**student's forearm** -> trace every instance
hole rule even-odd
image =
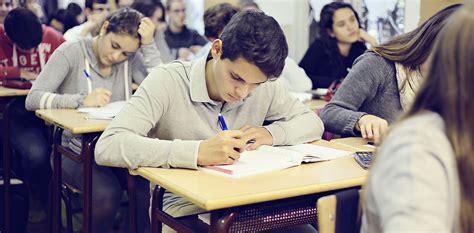
[[[96,162],[101,165],[119,167],[123,167],[133,169],[140,167],[176,167],[193,169],[197,169],[197,154],[200,141],[178,140],[160,140],[156,138],[150,138],[136,134],[130,129],[124,129],[127,127],[112,126],[105,131],[100,138],[96,146],[95,153]]]
[[[85,97],[85,94],[58,94],[50,92],[38,90],[31,90],[26,99],[25,105],[26,109],[30,111],[34,111],[40,109],[50,109],[65,108],[74,109],[79,107]]]
[[[326,130],[331,132],[345,136],[358,136],[357,130],[355,130],[355,126],[359,118],[366,113],[362,112],[355,111],[347,108],[343,106],[345,103],[338,101],[332,101],[327,104],[323,110],[321,111],[320,116],[326,128]]]
[[[304,143],[316,140],[321,138],[324,131],[324,126],[322,122],[314,112],[308,111],[309,112],[296,116],[288,121],[277,121],[267,126],[265,126],[273,136],[273,145],[292,145]]]
[[[0,67],[0,75],[4,78],[20,77],[21,75],[21,71],[19,67],[7,66],[2,66],[4,67]]]
[[[145,45],[141,45],[141,50],[143,54],[143,59],[145,66],[147,69],[151,69],[163,63],[161,57],[160,51],[157,48],[156,43],[150,43],[152,44]]]

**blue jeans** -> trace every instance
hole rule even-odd
[[[120,207],[123,190],[127,190],[127,169],[123,168],[108,167],[97,165],[94,160],[92,168],[92,232],[109,232],[112,228],[116,213]],[[150,204],[149,183],[148,181],[138,176],[134,176],[137,201],[137,222],[138,232],[143,233],[149,226],[149,222],[148,209]],[[83,188],[83,164],[71,160],[63,156],[62,163],[62,172],[63,180],[82,190]],[[128,218],[126,218],[128,229],[129,223]]]
[[[12,158],[13,161],[17,160],[20,164],[20,173],[28,185],[30,192],[34,197],[38,197],[40,203],[43,203],[43,207],[47,208],[48,199],[49,181],[51,174],[50,156],[51,152],[51,144],[47,139],[47,128],[45,125],[44,121],[36,117],[34,113],[27,111],[24,107],[24,98],[18,98],[11,107],[10,122],[10,136],[11,148],[14,149],[16,157]]]

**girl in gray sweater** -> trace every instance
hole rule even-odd
[[[132,92],[131,86],[132,81],[139,84],[143,81],[147,74],[147,68],[151,68],[161,63],[160,54],[155,45],[153,35],[155,27],[151,20],[133,9],[125,8],[108,16],[102,26],[99,35],[91,39],[84,39],[74,42],[64,44],[56,50],[38,77],[26,99],[26,108],[30,111],[47,108],[76,108],[81,106],[98,107],[114,101],[127,100]],[[122,189],[126,183],[126,169],[103,167],[94,164],[92,174],[93,178],[92,199],[92,226],[93,232],[107,232],[111,229],[115,214],[120,205]],[[82,188],[83,178],[82,165],[64,157],[62,168],[64,179],[75,186]],[[138,218],[145,220],[138,226],[143,227],[147,224],[148,190],[147,183],[140,179],[137,184],[144,190],[138,191]],[[69,144],[70,148],[79,153],[81,142],[65,131],[63,139],[63,143]],[[137,53],[138,49],[142,49],[142,55]]]
[[[378,143],[382,134],[388,129],[388,124],[393,122],[404,110],[408,109],[412,102],[419,86],[422,82],[429,60],[429,56],[436,37],[448,18],[460,5],[456,4],[442,10],[430,18],[413,31],[399,36],[388,42],[379,46],[375,46],[372,51],[366,53],[357,58],[351,70],[332,99],[324,108],[320,116],[324,123],[327,130],[345,136],[361,136],[366,139],[373,140]]]
[[[432,55],[432,63],[426,81],[419,91],[413,105],[402,119],[391,131],[381,145],[376,161],[371,169],[369,181],[365,187],[365,204],[361,233],[408,232],[441,232],[445,233],[474,232],[474,180],[473,176],[474,166],[474,122],[471,118],[474,114],[473,102],[474,96],[473,67],[474,55],[474,19],[472,15],[474,5],[472,1],[453,15],[441,32]]]

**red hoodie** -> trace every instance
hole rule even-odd
[[[43,39],[39,46],[38,46],[31,51],[24,51],[16,46],[16,57],[13,49],[14,45],[10,39],[6,35],[3,25],[0,25],[0,77],[20,77],[20,70],[23,69],[37,74],[41,71],[42,63],[46,63],[57,47],[65,41],[62,34],[61,34],[50,27],[43,25]],[[40,54],[41,49],[44,52]]]

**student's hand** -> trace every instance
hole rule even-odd
[[[356,130],[360,130],[362,137],[365,139],[372,140],[376,143],[374,144],[379,144],[382,136],[388,129],[388,123],[386,120],[373,115],[363,115],[358,121],[355,126]]]
[[[187,48],[179,48],[178,53],[178,59],[181,60],[186,61],[188,57],[192,54],[191,50]]]
[[[202,47],[203,46],[198,45],[194,45],[189,48],[191,52],[195,54],[199,52]]]
[[[159,22],[157,26],[156,24],[157,30],[158,30],[162,32],[164,32],[166,30],[167,26],[166,22]]]
[[[35,73],[22,69],[21,68],[20,73],[21,78],[23,78],[29,80],[36,80],[36,79],[38,75]]]
[[[88,34],[98,30],[103,22],[104,22],[108,13],[107,11],[102,11],[104,12],[90,14],[87,18],[87,20],[84,24],[83,30],[81,31],[80,36],[84,37],[88,35]]]
[[[243,151],[246,145],[245,141],[242,138],[243,132],[239,130],[227,130],[219,133],[215,136],[211,138],[202,141],[199,147],[198,152],[197,165],[213,165],[228,164],[232,164],[240,158],[240,151]]]
[[[95,88],[83,101],[83,106],[90,107],[100,107],[104,106],[109,103],[112,92],[110,90],[103,88]]]
[[[250,125],[245,125],[239,130],[243,131],[243,134],[242,138],[246,141],[244,142],[249,143],[246,148],[246,150],[253,150],[257,149],[260,145],[273,145],[273,138],[269,131],[266,128],[262,127],[258,127]]]
[[[154,33],[156,28],[154,23],[152,22],[150,18],[146,17],[144,17],[143,19],[142,17],[138,30],[139,35],[140,33],[141,39],[141,44],[147,45],[153,43],[154,41]]]
[[[359,31],[359,35],[360,39],[362,42],[366,42],[370,44],[371,46],[375,46],[377,45],[377,41],[376,38],[375,38],[368,34],[365,30],[361,29]]]

